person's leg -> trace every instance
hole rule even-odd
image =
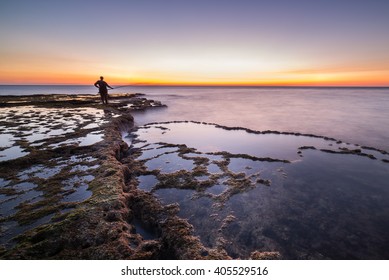
[[[108,94],[105,94],[104,99],[105,97],[105,104],[108,104]]]
[[[102,93],[100,93],[101,100],[104,105],[104,94]]]

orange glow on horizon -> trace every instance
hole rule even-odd
[[[386,1],[378,1],[374,6],[367,2],[354,5],[324,1],[313,4],[296,5],[290,1],[281,7],[274,1],[249,1],[243,4],[238,1],[222,5],[207,1],[190,1],[183,3],[157,1],[151,6],[141,1],[123,1],[106,9],[108,21],[95,15],[102,12],[100,5],[89,6],[85,1],[59,1],[55,6],[44,0],[38,5],[33,1],[26,1],[22,6],[16,1],[6,1],[0,10],[2,41],[0,48],[0,84],[45,84],[92,85],[102,74],[110,85],[118,85],[241,86],[389,86],[389,38],[388,34],[389,18],[385,12],[389,7]]]
[[[97,73],[89,74],[53,72],[40,72],[38,73],[29,71],[14,73],[7,71],[0,71],[0,84],[38,84],[69,85],[91,85],[102,75],[105,77],[107,82],[112,85],[167,86],[348,86],[385,87],[389,86],[389,71],[371,71],[349,72],[317,72],[313,71],[295,72],[265,73],[261,75],[247,74],[247,78],[209,78],[209,79],[185,77],[177,77],[172,73],[144,73],[136,75],[135,74],[126,76],[117,73]]]

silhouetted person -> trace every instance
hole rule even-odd
[[[94,85],[95,87],[99,88],[99,92],[101,97],[101,100],[103,104],[108,104],[108,91],[107,87],[111,88],[109,89],[114,89],[110,86],[103,80],[105,78],[102,76],[101,75],[100,80],[96,81]]]

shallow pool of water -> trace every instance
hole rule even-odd
[[[0,161],[6,161],[11,160],[28,155],[29,153],[30,152],[26,152],[25,149],[24,149],[19,146],[12,146],[12,147],[4,149],[5,150],[0,151]]]
[[[168,153],[172,152],[177,151],[177,148],[171,147],[167,147],[165,148],[150,148],[149,150],[143,149],[142,154],[142,155],[137,158],[141,160],[149,159]]]
[[[157,125],[149,125],[138,129],[135,134],[141,139],[145,140],[151,143],[157,143],[184,144],[204,153],[226,151],[235,154],[247,154],[263,158],[268,157],[276,159],[280,159],[293,160],[298,159],[297,151],[299,147],[308,146],[314,146],[318,149],[335,149],[341,147],[335,141],[312,137],[303,137],[296,135],[268,133],[264,134],[260,134],[250,133],[243,129],[228,130],[212,125],[201,124],[190,122],[180,122],[176,123],[164,123],[163,126]],[[353,145],[349,149],[358,147]]]
[[[90,197],[93,193],[87,188],[89,187],[88,183],[92,181],[95,177],[91,175],[83,175],[85,176],[78,175],[74,175],[67,179],[63,181],[62,180],[61,186],[62,184],[62,189],[66,191],[71,191],[70,193],[66,195],[63,199],[64,202],[80,202],[85,200]]]
[[[140,189],[145,191],[150,192],[154,186],[158,183],[158,179],[153,175],[141,175],[143,176],[138,176],[139,185],[138,186]]]
[[[190,170],[194,167],[193,162],[192,160],[186,160],[180,157],[175,153],[170,153],[168,154],[163,154],[159,157],[148,160],[145,164],[148,169],[151,170],[160,170],[161,172],[168,173],[172,173],[181,170]]]
[[[0,244],[2,244],[7,247],[12,247],[16,242],[12,240],[14,237],[27,231],[34,228],[44,224],[49,223],[54,215],[55,214],[50,214],[34,221],[33,223],[24,225],[19,225],[17,222],[13,221],[2,223],[2,225],[0,237]]]
[[[149,226],[142,222],[142,220],[135,218],[132,221],[133,226],[135,227],[135,232],[140,235],[142,236],[143,240],[153,240],[158,238],[158,235],[153,228]]]
[[[215,195],[219,195],[228,189],[228,186],[223,184],[217,184],[215,185],[214,185],[206,190],[208,192]]]
[[[14,214],[18,211],[18,206],[23,203],[34,203],[39,201],[43,199],[43,192],[38,190],[37,189],[38,185],[28,182],[24,182],[11,186],[7,186],[1,187],[1,192],[4,193],[1,198],[0,203],[0,217],[5,217],[10,216]]]
[[[285,259],[385,259],[389,258],[389,186],[389,163],[382,161],[389,159],[388,153],[377,150],[372,150],[326,138],[274,133],[261,134],[240,129],[230,130],[212,125],[195,123],[165,123],[140,127],[133,135],[136,141],[141,141],[143,146],[136,147],[153,154],[161,142],[178,148],[185,144],[188,149],[179,152],[174,150],[145,161],[147,172],[158,171],[154,177],[138,176],[141,188],[152,192],[164,204],[179,203],[179,216],[188,220],[194,227],[195,233],[207,247],[223,246],[230,256],[237,258],[248,258],[253,251],[278,251]],[[210,152],[217,153],[217,159],[204,160]]]
[[[71,188],[75,191],[63,197],[62,202],[80,202],[84,201],[89,198],[92,194],[93,193],[89,190],[88,189],[89,186],[87,184],[81,183],[81,185],[76,188]]]

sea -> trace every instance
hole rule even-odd
[[[269,130],[287,132],[295,132],[329,137],[350,143],[368,146],[389,151],[389,88],[313,87],[178,87],[156,86],[118,86],[110,93],[144,93],[145,97],[163,102],[167,107],[138,112],[134,112],[135,124],[142,125],[152,122],[181,121],[197,121],[235,127],[242,127],[258,131]],[[9,95],[54,94],[97,94],[97,90],[94,86],[64,85],[0,85],[0,96]]]
[[[389,187],[389,88],[279,87],[187,87],[117,86],[110,93],[143,93],[145,98],[160,101],[167,106],[132,111],[136,127],[122,137],[130,146],[128,156],[139,154],[136,163],[141,171],[136,175],[139,189],[152,194],[164,205],[178,204],[179,208],[177,215],[193,225],[194,233],[208,249],[222,246],[231,257],[247,259],[255,251],[278,252],[286,259],[389,259],[389,253]],[[0,216],[13,217],[0,225],[5,233],[1,243],[26,230],[52,221],[53,213],[33,221],[25,227],[12,220],[24,204],[42,202],[48,195],[41,186],[34,184],[36,177],[52,180],[64,166],[59,160],[56,166],[35,165],[19,172],[17,181],[0,178],[0,188],[4,189],[0,197]],[[0,86],[0,107],[2,95],[61,94],[97,94],[97,89],[92,86]],[[70,186],[75,192],[64,198],[64,202],[85,200],[91,196],[87,183],[74,181],[80,176],[72,174],[71,181],[61,181],[61,190]],[[87,112],[90,123],[86,126],[79,120],[63,115],[58,118],[84,128],[97,123],[102,110],[92,110]],[[133,220],[135,231],[145,239],[158,239],[153,230]],[[33,126],[32,133],[23,135],[35,145],[43,145],[36,138],[45,138],[47,131],[41,132],[41,125]],[[34,111],[22,112],[15,119],[27,118],[33,125]],[[15,133],[2,133],[1,141],[14,141]],[[55,135],[61,135],[61,130],[50,130],[51,123],[45,122],[43,126]],[[93,170],[81,169],[90,181]],[[49,109],[36,108],[40,111],[38,122]],[[94,141],[100,141],[103,136],[91,133]],[[12,190],[24,188],[30,190],[13,194]],[[73,157],[75,169],[79,159]],[[19,147],[15,145],[1,152]],[[70,143],[68,139],[61,144]],[[274,132],[258,133],[270,130]],[[83,145],[84,139],[78,145]]]

